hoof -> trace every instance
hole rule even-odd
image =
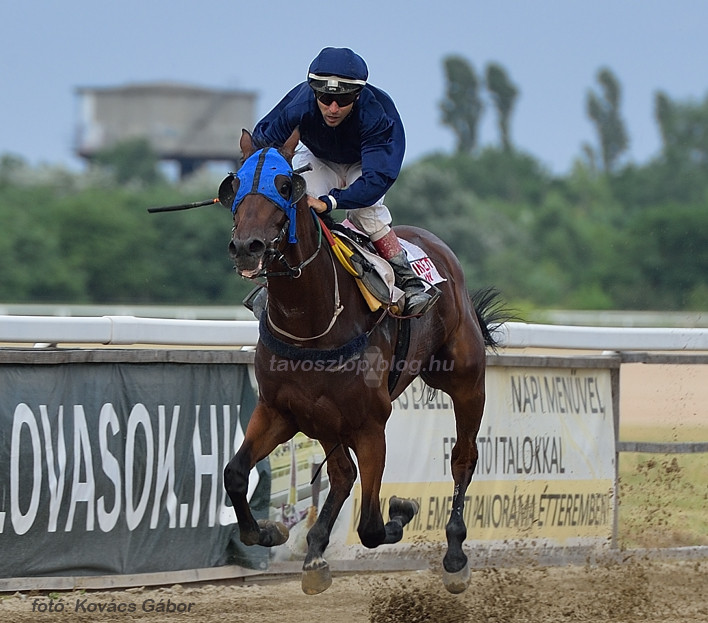
[[[456,572],[449,572],[443,569],[443,583],[448,592],[455,594],[459,594],[465,591],[469,585],[471,576],[469,566],[470,565],[467,564],[460,570]]]
[[[302,579],[302,589],[305,594],[310,595],[315,595],[321,593],[331,586],[332,582],[331,570],[328,564],[324,559],[320,559],[320,561],[312,564],[317,565],[307,569],[303,568]]]
[[[289,537],[289,529],[282,523],[269,520],[258,520],[259,534],[259,544],[263,546],[270,547],[281,545],[285,543]]]
[[[396,516],[402,516],[406,518],[406,523],[412,520],[412,518],[419,512],[419,506],[416,500],[412,499],[405,499],[395,496],[391,496],[389,503],[389,516],[392,520]]]

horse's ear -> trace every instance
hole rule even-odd
[[[291,161],[293,157],[298,144],[300,140],[300,136],[299,127],[297,127],[283,145],[281,151],[286,158]]]
[[[219,187],[218,194],[219,202],[227,209],[232,210],[233,203],[239,186],[239,179],[231,172],[221,183]]]
[[[246,129],[242,129],[242,134],[240,140],[240,146],[243,156],[244,160],[248,158],[255,151],[253,147],[252,136]]]

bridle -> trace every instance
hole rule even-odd
[[[283,252],[288,245],[298,243],[295,231],[296,204],[304,196],[306,188],[300,173],[312,167],[308,166],[294,171],[288,161],[274,149],[266,148],[256,152],[249,157],[236,175],[232,175],[221,184],[220,193],[227,193],[226,188],[231,187],[234,196],[225,196],[221,203],[230,204],[233,215],[247,195],[257,195],[262,196],[282,210],[286,217],[277,235],[266,246],[263,256],[262,268],[246,279],[265,279],[282,276],[294,279],[300,278],[304,268],[316,259],[322,248],[323,231],[321,222],[315,211],[310,207],[310,213],[315,222],[317,230],[317,245],[311,255],[296,265],[292,266]],[[273,321],[268,311],[268,323],[275,332],[299,342],[317,339],[326,335],[331,331],[344,308],[341,301],[338,275],[334,255],[330,253],[334,278],[334,311],[326,329],[318,335],[306,337],[297,336],[278,327]],[[278,193],[275,184],[275,177],[279,175],[290,175],[292,186],[291,196],[286,199]],[[274,261],[284,266],[284,270],[268,270]],[[236,177],[240,183],[235,188],[232,183]],[[232,232],[232,239],[236,229],[235,223]]]
[[[296,279],[300,277],[302,273],[302,269],[311,263],[318,255],[322,247],[322,230],[320,221],[315,212],[311,209],[312,216],[315,220],[318,231],[318,238],[317,245],[313,253],[307,258],[295,266],[291,266],[284,254],[280,248],[290,227],[290,220],[286,218],[277,236],[268,243],[264,252],[264,260],[262,269],[247,279],[254,279],[280,276],[284,276]],[[279,261],[286,269],[282,271],[269,271],[267,267],[274,261]],[[235,231],[235,225],[232,229],[232,237]],[[290,243],[286,242],[285,246]]]

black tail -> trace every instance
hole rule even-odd
[[[495,349],[499,346],[499,340],[494,337],[494,333],[505,323],[511,321],[520,320],[511,310],[506,307],[501,297],[501,293],[493,287],[486,287],[470,293],[470,298],[473,304],[478,321],[483,335],[485,346]]]

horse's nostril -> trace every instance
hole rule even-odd
[[[248,245],[248,249],[249,253],[254,254],[259,254],[264,251],[265,247],[265,243],[259,239],[252,239]]]
[[[232,257],[237,257],[242,258],[250,256],[260,256],[265,252],[266,244],[261,240],[255,237],[244,241],[237,240],[232,238],[228,245],[229,252]]]

